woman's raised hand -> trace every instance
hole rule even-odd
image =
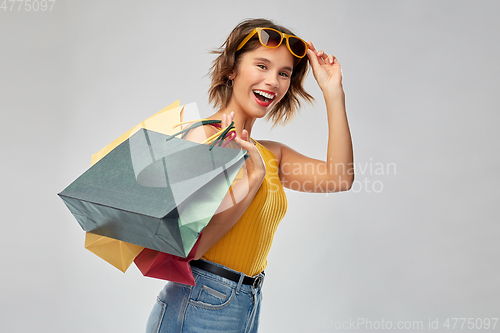
[[[266,173],[266,169],[262,158],[257,148],[254,144],[250,142],[250,138],[247,130],[243,129],[240,137],[237,135],[234,139],[235,142],[241,146],[241,148],[247,151],[250,157],[246,160],[245,164],[246,168],[246,172],[249,178],[255,177],[255,181],[256,181],[260,184],[264,178]],[[222,128],[229,126],[233,120],[234,116],[234,112],[231,112],[229,115],[223,114],[222,119]]]
[[[308,43],[310,47],[307,53],[313,72],[313,74],[318,83],[319,86],[324,93],[331,89],[335,89],[342,88],[342,76],[341,67],[336,57],[332,55],[327,55],[323,50],[317,51],[312,42],[309,41]]]

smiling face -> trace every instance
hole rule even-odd
[[[244,53],[241,57],[236,72],[232,75],[233,81],[233,92],[230,100],[228,104],[228,110],[237,111],[243,111],[252,117],[259,118],[264,117],[270,109],[284,97],[290,85],[293,68],[294,58],[285,45],[282,45],[275,49],[268,48],[261,46],[254,50]]]

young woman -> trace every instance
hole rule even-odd
[[[215,215],[203,231],[195,258],[191,264],[196,283],[195,287],[169,282],[161,292],[148,321],[147,332],[257,332],[264,271],[274,234],[287,209],[287,202],[283,187],[306,192],[333,192],[349,190],[354,179],[352,145],[345,108],[341,68],[335,57],[315,48],[311,42],[306,43],[287,29],[267,20],[256,19],[242,22],[231,33],[221,48],[211,70],[212,84],[209,94],[210,100],[220,110],[208,118],[221,120],[222,129],[234,122],[237,137],[231,142],[238,147],[248,151],[249,158]],[[329,131],[327,160],[323,161],[307,157],[284,144],[275,141],[253,140],[250,135],[256,118],[272,119],[275,124],[286,124],[293,116],[300,104],[299,97],[311,102],[312,98],[302,87],[308,68],[308,59],[316,80],[323,93],[326,105]],[[186,139],[199,143],[216,133],[218,128],[203,126],[192,129]]]

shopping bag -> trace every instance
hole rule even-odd
[[[151,277],[194,286],[195,282],[189,262],[195,257],[201,235],[195,245],[187,257],[183,258],[169,254],[149,249],[145,249],[135,258],[134,262],[144,276]]]
[[[183,108],[173,104],[146,120],[123,135],[93,157],[94,165],[62,191],[59,195],[85,231],[155,250],[183,257],[187,256],[198,239],[199,234],[208,223],[220,204],[236,175],[248,156],[244,150],[195,143],[151,130],[149,128],[161,129],[161,125],[169,129],[165,124],[182,118]]]
[[[144,249],[143,247],[96,234],[90,232],[86,232],[85,243],[85,248],[100,257],[123,272],[125,272],[135,259]]]

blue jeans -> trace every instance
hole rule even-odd
[[[196,332],[196,333],[207,332],[219,333],[224,332],[246,333],[257,332],[262,295],[261,291],[262,283],[256,288],[241,283],[245,274],[237,272],[241,277],[239,282],[235,282],[196,267],[192,267],[193,275],[195,279],[195,287],[169,281],[159,295],[148,320],[146,333]],[[212,263],[234,272],[236,272],[226,267]],[[260,274],[264,278],[264,274]]]

